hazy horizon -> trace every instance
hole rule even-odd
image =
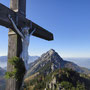
[[[90,57],[62,57],[60,54],[61,58],[62,58],[67,61],[70,61],[82,67],[84,67],[90,69]],[[1,62],[1,59],[0,61],[0,67],[4,67],[3,68],[6,66],[7,62],[3,61],[5,62]],[[29,59],[29,63],[34,61],[36,60],[30,61]],[[1,55],[0,57],[2,57]],[[36,56],[37,56],[37,55],[36,54]],[[33,57],[34,57],[34,56],[33,55]],[[39,55],[39,57],[40,57],[40,56]]]

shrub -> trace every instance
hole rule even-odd
[[[14,67],[12,71],[6,72],[5,76],[8,80],[10,78],[14,78],[18,81],[23,79],[21,78],[23,78],[26,71],[25,67],[24,62],[21,58],[15,56],[15,57],[12,58],[7,61],[12,65],[14,66],[12,67]]]
[[[66,90],[70,90],[72,87],[72,83],[66,82],[68,81],[63,81],[62,83],[61,81],[61,86],[65,88]]]

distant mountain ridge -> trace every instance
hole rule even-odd
[[[5,90],[1,88],[4,88],[6,83],[4,82],[6,82],[4,77],[6,70],[5,70],[0,67],[0,90]]]
[[[0,67],[5,68],[7,67],[7,56],[0,56]],[[29,56],[28,64],[29,63],[30,63],[34,61],[40,57],[38,56]]]
[[[80,73],[90,74],[90,70],[85,68],[83,68],[72,62],[63,60],[59,55],[56,51],[55,53],[55,50],[52,49],[46,52],[47,53],[42,54],[40,58],[39,58],[35,61],[29,64],[30,69],[29,70],[27,74],[27,76],[31,75],[41,70],[41,68],[48,69],[43,71],[48,71],[46,73],[52,72],[50,71],[53,70],[53,71],[60,68],[69,68],[74,70]]]
[[[7,56],[0,56],[0,67],[4,68],[7,67]]]
[[[82,67],[86,67],[86,68],[90,69],[90,57],[77,57],[79,58],[74,57],[70,57],[66,58],[64,56],[64,60],[65,60],[73,62]]]
[[[75,63],[81,67],[85,67],[89,69],[90,69],[90,57],[89,57],[83,58],[85,57],[79,58],[78,57],[76,58],[73,57],[69,58],[71,57],[67,58],[69,57],[65,58],[66,57],[62,58],[67,61],[70,61]],[[7,62],[7,56],[0,56],[0,67],[5,68],[6,70]],[[29,62],[28,63],[34,62],[35,60],[39,58],[39,56],[29,56]]]
[[[7,62],[7,56],[0,56],[0,61],[5,62]]]
[[[4,69],[0,67],[0,76],[3,76],[5,74],[6,70],[4,70]]]

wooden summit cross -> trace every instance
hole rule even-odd
[[[21,38],[14,29],[13,26],[8,17],[9,13],[11,15],[14,21],[19,29],[22,27],[26,26],[30,27],[31,22],[32,24],[32,29],[36,28],[36,30],[33,34],[33,36],[34,36],[47,40],[53,40],[53,34],[49,32],[43,28],[39,26],[30,20],[29,21],[26,17],[26,0],[10,0],[10,9],[0,3],[0,25],[4,26],[11,29],[9,29],[8,37],[9,35],[8,48],[8,59],[9,59],[15,56],[20,57],[20,54],[22,50],[22,45]],[[7,82],[6,90],[20,90],[20,82],[16,83],[18,82],[14,79],[10,78]],[[13,66],[8,63],[7,70],[7,71],[11,71],[13,70]]]

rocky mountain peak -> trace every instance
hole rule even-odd
[[[41,57],[45,57],[50,56],[50,57],[54,55],[58,55],[59,56],[57,52],[53,49],[51,49],[45,53],[41,55]]]
[[[47,52],[51,55],[53,55],[55,52],[55,50],[53,49],[51,49]]]
[[[40,68],[44,68],[44,66],[48,67],[49,67],[48,70],[49,72],[52,68],[52,72],[53,71],[56,69],[60,68],[60,63],[64,62],[63,61],[63,60],[59,55],[57,52],[56,53],[54,49],[51,49],[45,53],[41,55],[41,57],[36,60],[36,61],[31,64],[30,63],[30,68],[29,73],[33,74],[34,73],[40,70]],[[46,66],[46,65],[47,65],[48,66]],[[49,69],[50,67],[50,70]]]
[[[42,59],[44,57],[51,56],[56,53],[54,49],[51,49],[45,53],[41,55]]]
[[[27,76],[30,75],[35,74],[33,73],[39,72],[50,73],[52,71],[57,70],[55,69],[66,68],[70,68],[81,73],[82,72],[86,71],[82,69],[80,69],[82,68],[77,65],[71,62],[63,60],[60,56],[55,50],[51,49],[45,53],[41,55],[42,56],[37,59],[37,60],[30,64],[29,65],[30,70],[28,71]]]
[[[54,49],[50,49],[50,50],[40,56],[42,57],[39,58],[41,62],[42,61],[48,62],[47,61],[61,63],[59,62],[64,60],[60,57],[60,56]]]

